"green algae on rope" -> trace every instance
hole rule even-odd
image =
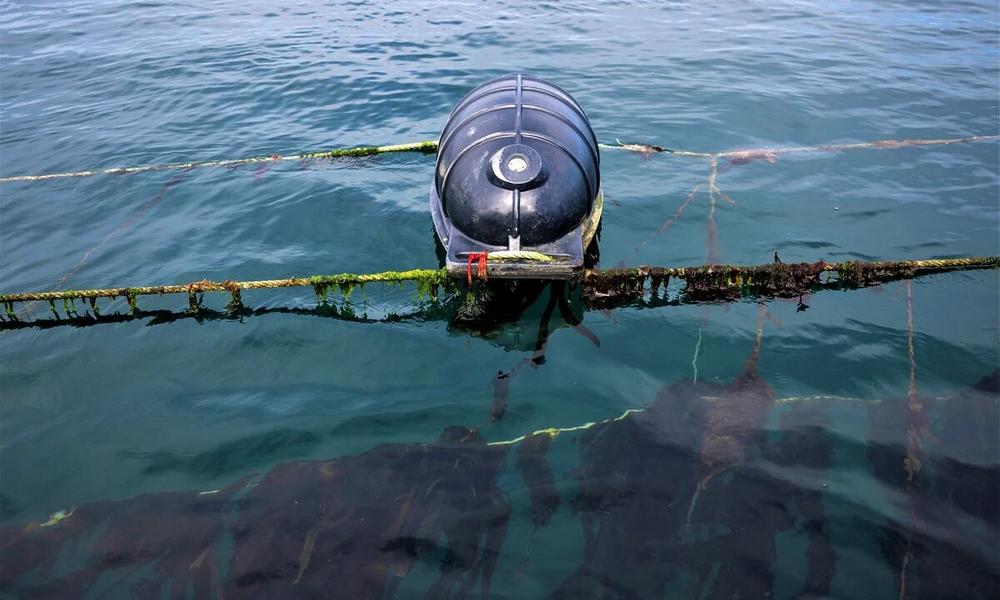
[[[255,289],[271,289],[291,287],[304,287],[357,285],[376,282],[386,283],[423,282],[430,285],[445,286],[451,280],[444,269],[414,269],[405,271],[390,271],[378,273],[360,274],[317,275],[310,277],[269,280],[216,282],[203,280],[187,284],[132,287],[121,287],[22,293],[18,294],[0,294],[0,302],[6,303],[36,300],[112,298],[149,295],[186,294],[212,292],[233,292],[234,287],[240,290]]]
[[[709,265],[694,267],[644,267],[582,271],[575,276],[574,282],[583,286],[584,298],[591,307],[625,303],[648,296],[655,299],[662,287],[665,295],[671,276],[687,282],[681,294],[685,300],[697,302],[730,300],[745,296],[770,297],[789,297],[800,296],[820,287],[852,288],[911,278],[919,274],[945,271],[1000,268],[1000,256],[871,262],[853,261],[838,263],[775,263],[755,266]],[[242,290],[312,287],[317,297],[317,304],[324,305],[330,290],[336,287],[346,299],[356,287],[371,283],[401,284],[409,281],[417,285],[419,297],[435,299],[440,288],[458,288],[463,282],[449,276],[445,269],[416,269],[366,274],[317,275],[310,277],[267,280],[214,282],[205,279],[188,284],[0,294],[8,320],[18,320],[13,306],[15,302],[48,301],[54,313],[54,300],[63,300],[66,314],[70,314],[68,302],[83,299],[88,301],[95,315],[100,315],[97,298],[126,298],[133,314],[138,310],[137,296],[175,294],[187,294],[189,310],[196,312],[201,309],[203,295],[208,292],[227,292],[232,297],[227,307],[232,312],[243,307]]]

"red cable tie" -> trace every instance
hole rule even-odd
[[[475,260],[477,263],[477,270],[476,274],[478,278],[487,279],[487,266],[488,252],[469,252],[467,259],[467,280],[469,285],[471,286],[473,277],[472,272],[472,265]]]
[[[483,252],[479,254],[478,272],[478,276],[485,280],[488,279],[487,274],[487,266],[488,252]]]

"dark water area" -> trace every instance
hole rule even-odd
[[[123,299],[102,304],[103,321],[89,326],[4,327],[0,332],[0,595],[12,597],[674,598],[987,598],[1000,596],[1000,282],[996,271],[973,271],[760,302],[595,305],[570,290],[545,289],[506,316],[420,300],[412,287],[368,286],[319,307],[310,288],[244,292],[245,315],[227,313],[225,297],[207,297],[201,314],[185,315],[186,297],[142,298],[136,319]],[[312,5],[241,3],[0,3],[0,177],[436,139],[453,105],[474,85],[505,72],[526,71],[558,82],[585,107],[599,139],[705,151],[999,134],[1000,130],[1000,12],[995,2],[669,3],[356,3]],[[413,154],[0,184],[0,292],[248,279],[438,266],[427,201],[434,157]],[[1000,254],[1000,143],[988,142],[773,156],[719,165],[719,194],[710,194],[707,160],[606,150],[601,156],[605,206],[600,245],[602,265],[740,263],[872,260]],[[17,308],[24,320],[52,317],[42,303]]]

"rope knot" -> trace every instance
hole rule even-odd
[[[199,281],[188,284],[188,293],[197,292],[204,292],[206,287],[217,285],[215,283],[206,279],[204,279]]]
[[[489,252],[472,252],[468,254],[467,265],[467,280],[469,285],[471,285],[473,280],[472,267],[473,263],[477,261],[477,268],[476,277],[483,279],[488,279],[487,274],[487,263]]]

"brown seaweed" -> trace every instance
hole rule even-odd
[[[554,598],[636,598],[663,597],[668,580],[672,577],[679,533],[684,524],[687,505],[700,477],[696,449],[707,418],[703,396],[720,394],[722,387],[716,384],[681,381],[661,391],[648,409],[627,419],[597,426],[581,436],[580,466],[574,471],[579,491],[571,504],[583,527],[584,549],[582,565],[554,591]]]
[[[941,428],[933,428],[927,449],[929,469],[911,482],[905,468],[907,456],[907,427],[890,416],[906,409],[907,398],[886,401],[871,410],[871,430],[869,436],[869,457],[878,478],[888,487],[904,491],[909,505],[901,507],[911,518],[905,521],[891,520],[882,526],[882,544],[884,556],[894,571],[899,571],[899,593],[901,597],[938,597],[962,590],[962,597],[996,597],[1000,589],[1000,568],[993,557],[1000,530],[996,508],[1000,479],[996,466],[1000,428],[1000,394],[995,373],[972,388],[943,400],[923,399],[923,403],[943,413]]]
[[[933,490],[934,504],[927,517],[931,531],[947,531],[956,534],[949,542],[943,556],[929,555],[923,562],[921,581],[921,596],[928,597],[956,592],[954,573],[970,571],[960,590],[969,597],[1000,597],[1000,565],[996,560],[996,543],[1000,536],[1000,470],[996,467],[1000,453],[1000,370],[996,370],[970,388],[943,400],[940,405],[944,414],[939,428],[928,446],[932,453],[931,468],[936,475]],[[958,532],[967,531],[970,520],[977,525],[974,534],[959,536]],[[966,553],[957,552],[957,548],[966,548]]]
[[[768,455],[772,463],[788,469],[796,468],[798,480],[792,485],[783,485],[784,492],[799,520],[799,526],[807,535],[805,584],[800,596],[809,598],[830,596],[832,580],[836,570],[837,558],[827,532],[825,508],[820,490],[826,486],[823,480],[830,469],[833,444],[825,429],[826,414],[830,403],[812,402],[802,402],[794,406],[783,415],[780,422],[781,438]]]
[[[412,569],[417,561],[444,538],[447,546],[440,577],[427,595],[442,598],[473,591],[477,582],[487,595],[498,549],[504,538],[509,506],[503,494],[494,486],[502,468],[505,451],[487,446],[477,431],[453,426],[447,429],[435,445],[383,445],[361,455],[328,461],[287,463],[274,468],[246,498],[233,529],[235,540],[227,597],[282,598],[293,596],[359,598],[376,597]]]
[[[748,407],[771,404],[771,389],[751,371],[729,384],[679,382],[663,390],[648,409],[628,419],[603,424],[588,432],[581,444],[581,463],[576,472],[580,492],[572,504],[583,527],[585,544],[583,564],[556,590],[555,598],[639,598],[673,596],[700,598],[767,597],[774,593],[773,565],[777,557],[775,535],[791,528],[807,537],[807,569],[802,596],[828,595],[837,560],[825,528],[825,517],[819,481],[790,480],[773,475],[760,464],[808,470],[813,478],[822,477],[829,465],[832,443],[823,431],[824,407],[806,402],[785,410],[780,438],[767,443],[759,410],[735,414],[721,421],[718,412],[744,404]],[[726,469],[704,493],[698,512],[690,516],[688,501],[705,476],[724,464]]]
[[[909,455],[909,422],[898,417],[906,413],[910,398],[892,398],[872,406],[869,413],[868,457],[876,478],[891,490],[898,490],[899,510],[907,519],[890,518],[879,527],[883,557],[897,576],[897,595],[902,598],[934,598],[943,597],[994,598],[1000,596],[1000,565],[996,560],[996,540],[1000,538],[1000,513],[996,510],[1000,493],[1000,472],[997,468],[997,458],[1000,454],[1000,371],[996,371],[972,387],[943,399],[921,398],[919,402],[941,416],[937,421],[928,421],[929,433],[923,454],[925,464],[917,477],[911,477],[907,468]]]
[[[362,454],[329,461],[291,462],[276,466],[240,500],[236,494],[247,487],[245,479],[220,492],[172,492],[148,494],[121,502],[100,502],[58,511],[46,522],[11,527],[3,531],[0,546],[0,591],[35,597],[79,597],[88,592],[106,594],[96,587],[109,576],[128,583],[131,595],[185,597],[190,586],[196,597],[328,597],[343,598],[380,597],[425,557],[440,555],[440,576],[428,592],[428,597],[445,598],[479,592],[488,596],[493,571],[505,534],[510,505],[495,484],[505,461],[505,449],[488,446],[476,430],[452,426],[433,444],[382,445]],[[219,545],[228,529],[234,540],[227,576],[224,581]]]
[[[122,502],[99,502],[58,511],[46,522],[13,527],[3,531],[0,547],[0,591],[16,591],[25,596],[62,598],[82,596],[103,575],[110,573],[125,578],[145,567],[152,567],[155,578],[145,577],[132,582],[133,596],[149,595],[165,586],[172,598],[183,598],[188,585],[193,585],[196,597],[207,597],[211,589],[220,587],[215,561],[209,558],[223,531],[225,505],[245,484],[245,479],[224,490],[210,493],[188,492],[171,492],[146,494]],[[67,555],[74,557],[79,568],[63,573],[56,568],[67,560]]]
[[[717,396],[704,396],[709,406],[705,433],[699,448],[699,456],[703,465],[714,475],[743,462],[745,455],[745,447],[750,437],[759,427],[767,411],[774,405],[774,396],[769,386],[754,372],[748,372]]]
[[[532,507],[532,518],[535,529],[545,527],[560,504],[561,498],[555,483],[552,470],[546,458],[554,437],[549,432],[539,432],[526,437],[518,446],[515,465],[526,487]]]
[[[58,511],[47,520],[0,530],[0,593],[31,598],[129,594],[135,597],[388,597],[412,595],[416,586],[429,598],[488,596],[512,510],[498,483],[507,462],[507,448],[516,445],[512,460],[530,500],[533,533],[558,518],[563,504],[548,456],[556,440],[579,440],[579,466],[572,472],[578,491],[569,504],[583,531],[582,563],[552,591],[555,598],[639,598],[673,596],[706,598],[767,597],[776,594],[777,535],[790,531],[805,543],[805,567],[797,597],[829,597],[835,573],[845,567],[831,542],[823,489],[836,442],[825,427],[830,400],[781,403],[779,434],[769,436],[762,423],[775,404],[770,386],[756,373],[757,342],[744,374],[729,383],[680,381],[663,389],[648,408],[577,428],[543,431],[489,446],[476,430],[450,426],[434,444],[383,444],[368,451],[331,460],[282,462],[254,484],[244,479],[221,491],[151,493],[123,501],[91,503]],[[911,483],[903,466],[907,453],[907,397],[872,403],[868,455],[879,481],[895,491],[901,514],[921,517],[877,521],[886,561],[896,573],[907,570],[905,597],[998,597],[1000,574],[993,552],[1000,530],[996,501],[1000,483],[1000,370],[974,386],[943,399],[921,398],[928,415],[923,468]],[[250,437],[195,456],[225,455],[226,471],[254,462],[264,438]],[[859,506],[858,517],[873,520],[880,517]],[[196,460],[183,465],[198,472]],[[702,494],[694,511],[690,499]],[[577,430],[577,437],[556,433]]]
[[[776,536],[783,531],[793,530],[807,537],[806,570],[802,588],[795,597],[821,597],[829,595],[837,558],[826,532],[825,517],[818,478],[826,476],[833,445],[824,430],[825,408],[817,403],[799,403],[784,411],[780,437],[768,443],[762,430],[756,431],[745,446],[745,453],[754,455],[753,460],[745,460],[731,469],[731,474],[725,484],[717,482],[707,494],[693,525],[708,536],[684,545],[679,562],[688,564],[694,573],[686,587],[691,597],[720,598],[755,598],[772,597],[775,591],[774,565],[778,558]]]

